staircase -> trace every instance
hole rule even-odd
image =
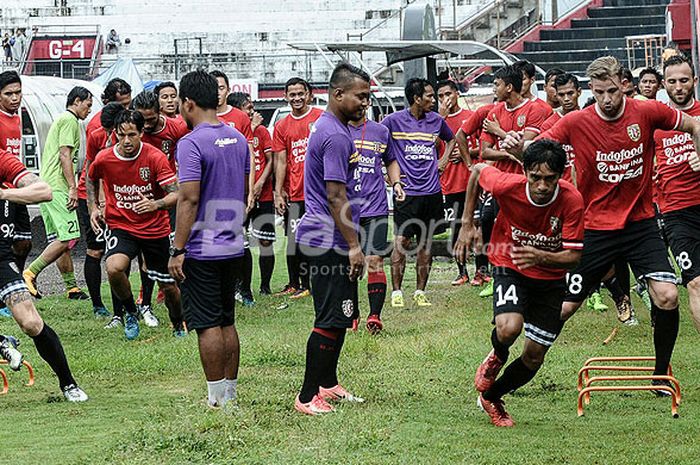
[[[545,70],[556,67],[583,76],[586,68],[591,61],[601,56],[612,55],[619,59],[623,65],[628,66],[628,54],[634,53],[636,58],[632,64],[633,68],[646,65],[644,58],[645,40],[632,40],[628,47],[628,37],[646,35],[663,35],[666,31],[666,22],[665,13],[669,0],[603,0],[603,7],[588,7],[586,19],[571,19],[571,27],[567,29],[540,30],[540,41],[534,42],[527,41],[524,45],[524,51],[517,54],[522,58],[537,64]]]

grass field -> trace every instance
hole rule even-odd
[[[583,419],[576,416],[575,374],[587,357],[597,355],[644,355],[653,353],[648,313],[636,299],[640,326],[622,329],[610,346],[600,344],[616,324],[613,310],[601,315],[583,310],[568,324],[535,381],[505,400],[517,424],[510,430],[496,430],[476,407],[473,373],[489,348],[490,300],[478,298],[476,289],[448,285],[456,271],[451,263],[436,263],[429,286],[432,309],[384,309],[385,332],[375,338],[362,331],[348,336],[340,363],[340,382],[368,400],[364,405],[340,406],[337,413],[313,419],[293,412],[292,403],[303,377],[305,345],[313,319],[311,299],[291,303],[287,310],[274,309],[285,299],[260,297],[253,308],[237,308],[237,323],[242,348],[238,409],[229,414],[205,408],[206,387],[200,367],[195,334],[176,341],[166,324],[154,329],[143,327],[139,340],[126,342],[122,333],[103,330],[104,321],[95,321],[87,303],[73,303],[55,295],[37,302],[41,312],[62,338],[76,378],[91,397],[88,403],[76,406],[62,401],[55,377],[37,354],[29,338],[22,336],[22,349],[39,374],[34,388],[22,387],[27,372],[10,373],[11,393],[0,398],[2,462],[9,464],[333,464],[624,464],[699,464],[698,419],[700,415],[700,353],[697,349],[698,336],[689,320],[686,293],[682,291],[682,328],[672,365],[685,390],[678,420],[670,416],[670,401],[644,392],[631,394],[595,393]],[[284,259],[278,259],[272,289],[280,289],[287,278]],[[20,333],[11,320],[0,320],[0,333]],[[407,296],[413,291],[414,275],[409,265]],[[168,322],[165,307],[156,307],[161,322]],[[363,317],[368,312],[364,290],[361,299]]]

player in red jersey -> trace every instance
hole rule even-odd
[[[178,94],[176,85],[170,81],[164,81],[155,86],[153,90],[154,94],[158,97],[160,113],[169,118],[179,118],[178,103]]]
[[[545,75],[545,83],[544,85],[547,97],[546,102],[554,111],[562,106],[557,96],[555,81],[558,76],[566,73],[562,69],[556,68],[552,68],[547,71]]]
[[[566,116],[552,128],[539,136],[572,145],[576,154],[575,164],[578,186],[586,204],[585,223],[585,245],[581,263],[570,275],[567,298],[562,308],[562,318],[567,319],[578,309],[592,287],[598,283],[617,259],[624,258],[630,265],[637,280],[645,282],[649,290],[654,318],[655,374],[662,375],[667,373],[679,327],[678,297],[675,272],[668,259],[666,247],[658,232],[652,200],[652,179],[655,130],[677,130],[692,135],[696,148],[700,146],[700,122],[657,101],[643,101],[626,98],[623,91],[627,82],[622,77],[622,68],[615,57],[602,57],[590,64],[587,70],[596,104]],[[509,136],[506,145],[510,150],[518,151],[517,136]],[[667,383],[655,380],[654,384]]]
[[[287,265],[289,282],[279,294],[290,294],[294,299],[309,296],[309,279],[307,271],[306,260],[296,244],[295,236],[298,223],[305,212],[304,195],[304,166],[308,141],[313,125],[324,111],[309,105],[310,85],[303,79],[296,77],[288,80],[285,85],[285,97],[292,109],[291,113],[275,124],[272,147],[275,161],[275,206],[278,214],[284,215],[288,240],[287,251]]]
[[[185,335],[182,318],[182,311],[179,290],[168,270],[170,223],[166,210],[173,207],[177,200],[177,179],[163,153],[154,147],[141,141],[144,124],[143,116],[138,111],[124,110],[117,118],[115,125],[118,142],[115,146],[102,150],[91,165],[88,174],[88,204],[91,210],[91,223],[96,233],[106,227],[105,237],[106,247],[106,264],[111,288],[124,305],[126,311],[125,334],[128,340],[136,338],[139,333],[137,310],[126,271],[130,268],[133,259],[142,254],[150,278],[158,282],[165,295],[165,301],[173,327],[173,335],[179,337]],[[98,204],[100,185],[104,185],[105,207],[104,213]]]
[[[438,166],[440,173],[440,181],[443,197],[444,221],[451,225],[451,247],[454,247],[461,226],[460,219],[463,214],[465,194],[471,163],[472,154],[478,156],[478,146],[474,147],[473,139],[467,136],[466,143],[457,142],[451,154],[442,153],[445,144],[441,142],[441,156]],[[459,91],[457,85],[452,81],[446,80],[438,83],[436,87],[440,114],[455,135],[464,123],[474,112],[461,108],[458,103]],[[469,276],[466,268],[462,263],[458,263],[458,275],[452,282],[452,286],[459,286],[469,282]]]
[[[218,87],[218,99],[217,115],[218,119],[233,128],[237,129],[250,142],[253,138],[253,133],[251,127],[251,121],[247,114],[241,110],[232,106],[227,103],[227,98],[230,92],[230,86],[228,78],[223,72],[216,70],[209,73],[217,79]]]
[[[130,85],[124,80],[120,78],[114,78],[108,82],[101,96],[101,100],[104,106],[105,105],[111,102],[119,102],[124,108],[128,108],[131,104],[132,96],[131,98],[132,89]],[[86,134],[88,134],[94,130],[101,128],[100,112],[97,112],[89,121],[86,128]]]
[[[506,173],[486,164],[478,164],[473,167],[467,190],[467,204],[462,219],[463,226],[455,250],[455,257],[463,263],[476,233],[472,220],[476,204],[479,186],[490,192],[501,207],[489,250],[489,258],[494,267],[495,291],[493,301],[495,327],[491,335],[492,350],[478,368],[475,379],[476,388],[480,393],[478,404],[490,417],[493,424],[502,427],[513,426],[513,420],[505,410],[502,396],[528,383],[541,367],[546,353],[558,336],[563,326],[560,317],[566,286],[566,269],[574,267],[580,259],[583,246],[583,199],[574,186],[561,179],[566,165],[566,154],[560,145],[551,141],[539,141],[529,146],[523,156],[525,175]],[[526,338],[522,355],[510,364],[497,380],[498,374],[508,358],[510,348],[524,328]]]
[[[663,77],[655,68],[648,67],[639,72],[639,82],[638,84],[639,94],[643,97],[650,100],[655,100],[658,92],[662,85]]]
[[[47,362],[59,379],[59,384],[65,398],[71,402],[82,402],[88,400],[88,396],[78,386],[72,374],[59,338],[53,329],[43,321],[35,306],[18,268],[12,251],[14,206],[46,202],[52,200],[52,191],[48,184],[29,172],[15,155],[0,149],[0,185],[13,186],[0,191],[0,299],[11,311],[13,317],[24,333],[32,339],[40,356]],[[16,351],[14,338],[0,335],[0,355],[7,360],[13,370],[20,370],[22,356]]]
[[[521,60],[511,65],[522,73],[522,97],[531,101],[543,114],[543,118],[545,119],[553,113],[553,108],[545,101],[541,99],[536,95],[532,93],[532,86],[535,85],[535,92],[537,88],[535,84],[536,76],[536,70],[533,64],[525,60]]]
[[[653,134],[655,139],[658,197],[658,206],[662,215],[664,232],[681,273],[682,283],[687,287],[689,298],[689,305],[696,329],[700,330],[700,195],[698,189],[700,185],[700,161],[693,142],[688,134],[676,131],[657,131]],[[669,58],[664,64],[664,78],[663,83],[670,100],[669,105],[696,119],[700,119],[700,102],[694,99],[694,91],[698,81],[691,62],[684,57],[679,55]]]

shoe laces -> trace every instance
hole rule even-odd
[[[332,408],[329,403],[324,400],[320,395],[316,395],[312,400],[311,403],[312,406],[318,409],[327,410]]]
[[[499,371],[502,366],[502,364],[495,354],[493,354],[488,358],[485,370],[485,377],[493,377]]]
[[[508,413],[506,412],[505,407],[505,402],[501,399],[496,399],[498,400],[487,401],[492,404],[495,410],[499,417],[499,419],[509,419],[510,417]]]

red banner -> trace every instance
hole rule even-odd
[[[94,36],[90,37],[72,37],[36,38],[32,40],[29,55],[29,60],[49,60],[72,59],[88,59],[92,58],[96,40]]]

